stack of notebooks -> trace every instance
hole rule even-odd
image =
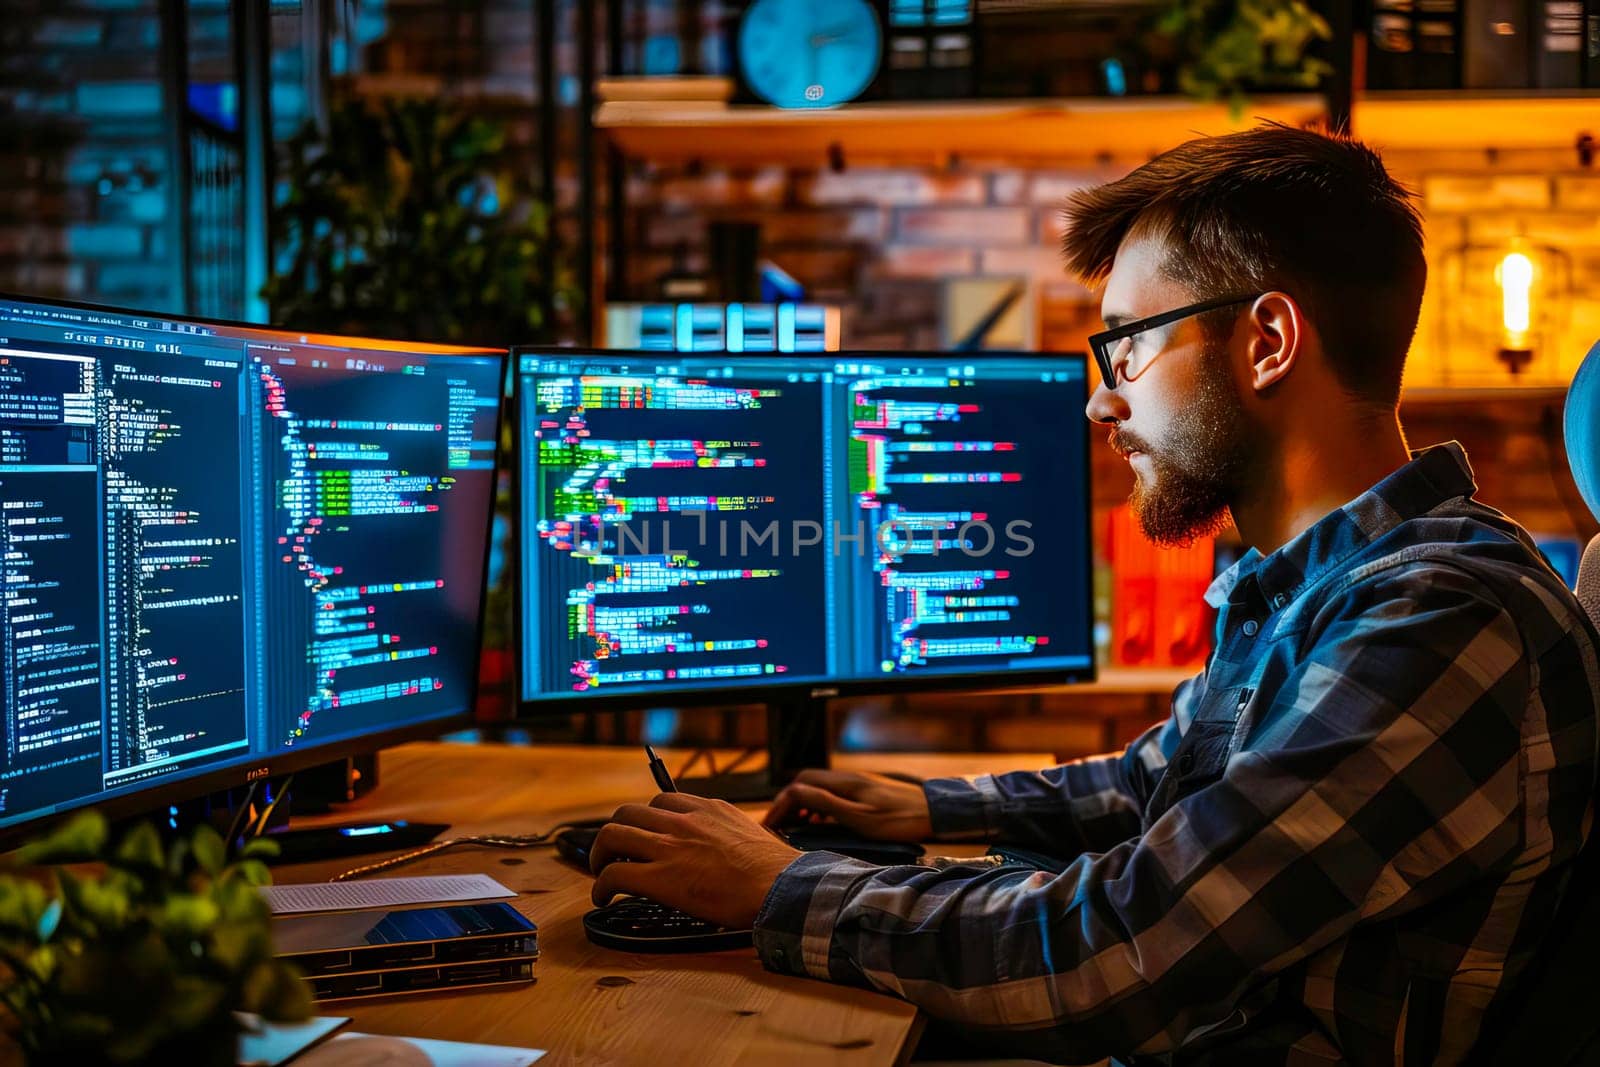
[[[273,919],[277,953],[300,969],[318,1000],[364,998],[432,990],[489,986],[531,982],[538,953],[537,926],[509,905],[499,902],[388,910],[375,910],[280,917]]]

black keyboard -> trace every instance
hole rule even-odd
[[[667,953],[707,952],[752,947],[754,931],[727,929],[694,917],[682,911],[644,897],[624,897],[586,914],[583,921],[588,938],[593,943],[604,947],[634,952]]]

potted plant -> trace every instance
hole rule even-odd
[[[273,214],[274,273],[264,290],[274,323],[291,329],[497,346],[549,341],[556,332],[544,309],[571,314],[580,302],[579,289],[563,262],[548,277],[541,252],[552,239],[546,210],[529,181],[530,167],[518,161],[502,124],[435,97],[373,101],[352,98],[333,108],[325,134],[310,124],[290,143],[282,178],[285,192]],[[480,719],[509,715],[511,570],[500,565],[488,590],[479,703]],[[494,559],[506,560],[510,510],[509,481],[502,475],[496,490]],[[511,446],[509,418],[502,433],[502,453]]]
[[[548,339],[545,295],[557,309],[570,307],[577,294],[562,270],[547,278],[540,250],[550,238],[546,211],[512,152],[504,125],[437,98],[399,99],[371,103],[353,98],[332,109],[325,135],[310,123],[289,142],[281,178],[283,191],[271,217],[275,270],[263,290],[274,324],[291,329],[499,347]]]
[[[114,839],[102,815],[89,810],[14,853],[0,872],[0,1025],[31,1063],[233,1065],[241,1026],[234,1012],[249,1012],[273,1022],[303,1020],[312,1011],[309,990],[293,969],[273,956],[269,906],[257,888],[270,880],[262,858],[277,851],[273,842],[252,841],[229,863],[221,835],[207,825],[165,849],[154,826],[141,822]]]
[[[1235,115],[1241,113],[1251,91],[1313,90],[1334,70],[1330,64],[1312,54],[1312,46],[1333,36],[1327,22],[1307,0],[1169,0],[1155,20],[1154,33],[1170,42],[1178,51],[1178,85],[1183,93],[1201,100],[1226,99]]]

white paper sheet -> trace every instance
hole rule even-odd
[[[243,1067],[279,1067],[338,1028],[349,1022],[349,1017],[336,1016],[316,1017],[302,1023],[280,1024],[263,1023],[258,1016],[235,1012],[244,1031],[240,1036],[237,1063]]]
[[[428,1039],[345,1033],[317,1047],[295,1062],[295,1067],[437,1067],[528,1067],[546,1055],[544,1050],[526,1049]]]
[[[294,884],[262,887],[273,914],[290,914],[486,900],[513,897],[517,895],[487,874],[385,878],[349,882]]]

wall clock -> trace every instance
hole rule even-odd
[[[867,0],[756,0],[746,11],[739,28],[738,51],[741,72],[747,87],[760,99],[782,108],[828,108],[848,102],[862,93],[874,79],[882,57],[882,34],[876,12]]]

